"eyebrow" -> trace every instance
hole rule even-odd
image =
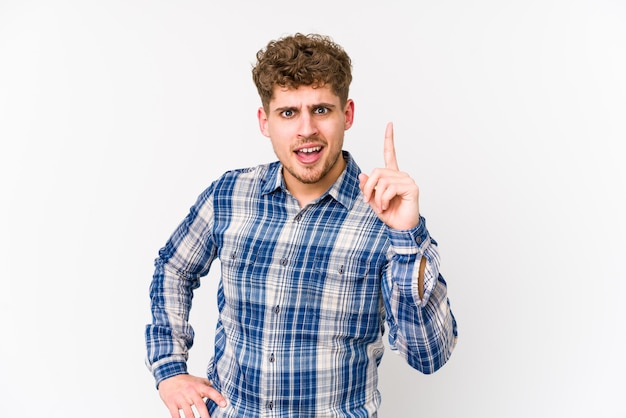
[[[334,110],[337,106],[333,104],[323,102],[321,103],[317,103],[307,107],[309,108],[307,109],[314,109],[322,107],[327,108]],[[297,110],[301,109],[297,106],[291,106],[287,106],[279,107],[274,109],[274,112],[280,113],[286,110]]]

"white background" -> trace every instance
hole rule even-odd
[[[225,170],[274,160],[269,141],[258,132],[256,113],[259,101],[249,73],[256,53],[269,40],[295,31],[326,33],[342,44],[353,58],[356,120],[344,143],[366,172],[382,163],[382,141],[386,121],[394,121],[400,168],[410,173],[421,187],[421,207],[432,235],[438,240],[452,307],[459,324],[459,343],[448,365],[432,376],[419,375],[388,350],[381,366],[382,417],[624,417],[624,407],[626,251],[624,141],[626,137],[626,9],[624,1],[596,0],[313,2],[257,1],[0,1],[0,410],[2,417],[168,417],[144,363],[144,325],[150,320],[148,290],[155,254],[205,186]],[[210,354],[214,323],[215,268],[197,294],[192,319],[198,336],[190,358],[191,373],[202,374]]]

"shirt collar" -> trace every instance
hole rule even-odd
[[[346,167],[337,180],[317,201],[322,200],[327,194],[333,198],[347,209],[351,209],[360,192],[359,185],[358,176],[361,171],[349,152],[343,150],[343,157],[346,161]],[[264,184],[261,188],[261,193],[265,195],[279,190],[285,192],[287,191],[282,173],[282,164],[278,162],[273,162],[269,167]]]

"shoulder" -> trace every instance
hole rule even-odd
[[[225,172],[218,178],[205,190],[205,194],[213,195],[217,194],[221,196],[236,194],[244,195],[264,188],[265,184],[273,184],[276,180],[276,176],[279,170],[279,165],[276,161],[251,167],[241,168],[230,170]]]
[[[229,185],[235,182],[241,181],[248,182],[261,182],[266,181],[268,176],[270,176],[276,163],[268,163],[251,167],[241,168],[230,170],[223,173],[214,183],[216,185]]]

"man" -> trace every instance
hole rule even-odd
[[[456,322],[449,306],[445,281],[439,273],[439,254],[419,212],[418,187],[410,176],[397,168],[392,125],[387,126],[384,142],[384,168],[375,169],[368,177],[343,148],[344,132],[354,124],[354,102],[348,98],[352,63],[345,51],[326,36],[297,34],[272,41],[258,53],[253,75],[262,103],[257,115],[261,133],[269,138],[279,161],[247,169],[228,171],[204,191],[160,252],[150,290],[153,321],[146,329],[147,363],[156,380],[160,395],[173,417],[193,417],[192,405],[202,417],[375,417],[381,400],[377,387],[377,369],[383,353],[383,333],[388,326],[390,347],[402,354],[411,366],[424,373],[436,372],[449,358],[457,340]],[[188,375],[185,363],[194,335],[188,320],[192,294],[217,257],[221,261],[221,277],[218,289],[218,320],[215,339],[215,354],[208,367],[207,379]]]

